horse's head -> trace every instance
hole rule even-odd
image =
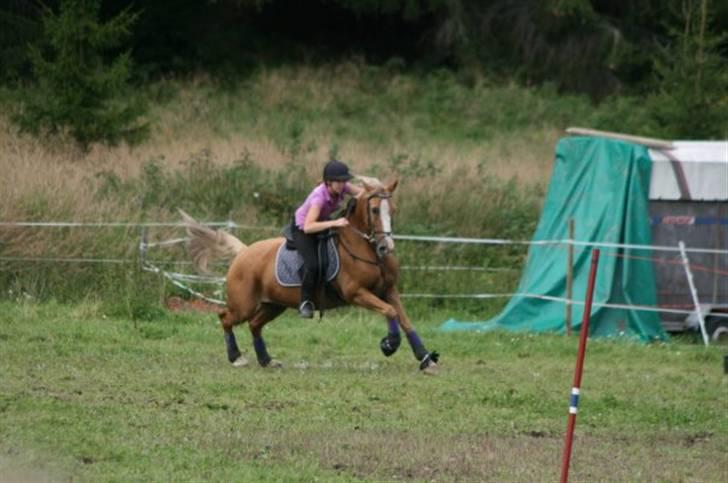
[[[370,178],[363,178],[364,191],[356,199],[356,204],[349,216],[350,223],[373,247],[378,258],[382,259],[394,250],[394,242],[392,236],[392,215],[394,211],[394,205],[392,201],[392,194],[399,182],[395,180],[386,186],[376,179]]]

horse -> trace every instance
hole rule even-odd
[[[391,215],[394,210],[392,195],[398,184],[397,179],[386,186],[374,178],[365,178],[363,182],[364,190],[356,197],[351,199],[344,215],[349,222],[348,226],[331,229],[339,259],[339,271],[330,284],[333,294],[319,290],[313,302],[319,310],[330,309],[346,305],[354,305],[377,312],[386,318],[389,332],[380,342],[380,350],[388,358],[397,351],[401,342],[400,327],[404,332],[421,371],[426,374],[437,374],[439,353],[425,348],[405,310],[397,286],[399,275],[399,263],[394,253],[394,243],[391,230]],[[233,330],[235,326],[247,322],[257,360],[261,367],[281,367],[281,362],[270,357],[262,335],[263,327],[289,308],[296,308],[300,300],[300,287],[283,286],[276,278],[275,265],[277,252],[286,241],[285,236],[256,241],[248,246],[225,230],[214,230],[199,223],[180,209],[189,239],[188,250],[197,269],[205,273],[209,260],[234,257],[227,272],[226,283],[226,305],[218,314],[224,335],[228,361],[235,367],[247,367],[248,361],[239,349]]]

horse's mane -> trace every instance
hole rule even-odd
[[[381,190],[385,189],[385,186],[382,181],[377,178],[361,175],[357,175],[356,178],[364,183],[364,184],[376,189]]]

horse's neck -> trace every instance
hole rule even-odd
[[[360,256],[369,255],[375,255],[374,249],[371,245],[360,233],[364,233],[365,232],[353,224],[347,228],[339,229],[339,235],[349,248],[355,251],[356,254]]]

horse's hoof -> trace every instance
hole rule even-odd
[[[438,371],[437,361],[439,360],[439,354],[434,351],[433,352],[427,353],[420,362],[420,370],[424,373],[430,375],[437,375]]]
[[[248,365],[248,361],[244,356],[240,355],[236,360],[232,362],[232,366],[235,367],[245,367]]]
[[[283,363],[280,361],[275,359],[271,359],[271,361],[264,367],[268,368],[272,368],[274,369],[281,368],[283,367]]]
[[[428,366],[421,370],[422,373],[428,375],[437,375],[439,372],[439,366],[434,362],[430,362]]]
[[[440,354],[435,351],[434,351],[427,353],[420,361],[420,369],[423,370],[431,364],[433,363],[437,363],[439,359],[439,355]]]
[[[394,354],[398,349],[401,343],[401,339],[399,335],[386,335],[380,342],[380,348],[385,357],[388,357]]]

